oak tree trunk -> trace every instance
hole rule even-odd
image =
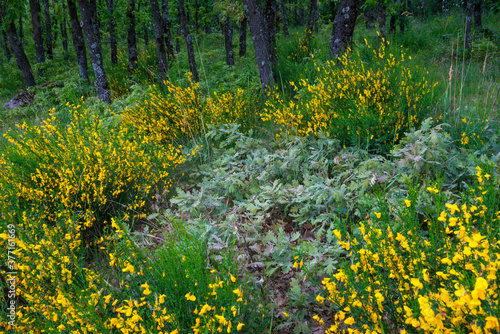
[[[309,0],[309,10],[310,8],[308,19],[306,31],[306,39],[307,45],[310,45],[312,38],[312,34],[314,26],[316,20],[317,10],[317,0]]]
[[[165,52],[164,37],[164,27],[162,23],[160,9],[158,4],[158,0],[150,0],[151,9],[152,11],[153,19],[155,34],[157,49],[160,79],[162,83],[167,78],[168,70],[167,60]]]
[[[288,26],[288,22],[287,13],[285,5],[285,0],[280,0],[280,7],[282,16],[283,32],[285,37],[288,38],[290,37],[289,32]]]
[[[135,10],[135,0],[129,0],[129,5],[126,14],[128,20],[127,35],[128,48],[129,64],[129,69],[134,69],[137,67],[138,55],[136,37]]]
[[[97,93],[100,100],[109,103],[111,102],[109,86],[105,71],[103,64],[103,60],[101,46],[101,42],[98,37],[97,17],[95,0],[78,0],[81,14],[81,21],[89,49],[89,51],[96,81]]]
[[[276,68],[277,63],[276,40],[276,28],[275,28],[277,9],[277,5],[276,0],[264,0],[263,9],[262,15],[265,23],[267,37],[266,38],[266,43],[268,50],[269,57],[271,64],[272,69]]]
[[[174,46],[171,33],[171,25],[169,11],[169,0],[162,0],[162,17],[164,33],[165,38],[165,42],[167,50],[167,53],[170,59],[174,59],[175,55]]]
[[[71,29],[73,44],[76,52],[77,60],[79,67],[79,77],[89,82],[88,68],[86,52],[85,41],[83,33],[78,16],[76,5],[74,0],[67,0],[68,10],[70,18]]]
[[[268,50],[268,44],[267,40],[268,36],[265,23],[259,8],[259,4],[258,0],[243,0],[245,10],[249,20],[250,29],[254,46],[256,58],[263,90],[266,91],[272,87],[274,83],[273,73],[272,72],[270,56]]]
[[[117,52],[116,28],[116,25],[114,17],[114,5],[113,0],[106,0],[107,10],[108,8],[109,20],[110,44],[111,52],[111,62],[116,65],[118,61]]]
[[[247,30],[248,18],[245,16],[241,22],[240,25],[239,47],[239,56],[241,57],[245,56],[246,52],[247,42],[246,44],[247,34],[246,36]]]
[[[226,64],[230,66],[234,65],[234,61],[233,40],[233,32],[232,28],[231,19],[227,16],[224,20],[224,25],[223,23],[224,29],[225,50],[226,52]]]
[[[36,85],[36,83],[30,64],[24,51],[22,47],[21,48],[21,43],[18,37],[14,21],[12,21],[6,25],[6,31],[9,41],[11,49],[15,56],[18,67],[22,71],[26,86],[31,87]],[[4,20],[6,20],[6,14],[2,4],[0,2],[0,16]]]
[[[184,4],[184,0],[179,0],[179,14],[181,21],[183,32],[187,47],[188,55],[188,59],[191,73],[195,82],[199,82],[199,78],[195,58],[193,42],[189,30],[188,22],[187,18]]]
[[[40,16],[40,5],[38,0],[29,0],[30,9],[31,15],[32,21],[31,19],[32,24],[33,36],[35,47],[35,51],[36,55],[37,63],[41,63],[45,62],[45,54],[43,40],[43,34]]]
[[[482,2],[484,1],[480,0],[475,0],[474,3],[474,27],[479,30],[480,29],[482,28]]]
[[[361,0],[340,0],[340,2],[333,24],[332,34],[330,46],[330,55],[334,60],[341,54],[346,51],[352,40],[356,21],[359,12],[359,8],[361,4]]]
[[[50,13],[49,1],[47,0],[43,0],[44,6],[45,25],[46,29],[46,38],[47,54],[49,58],[49,59],[53,59],[53,54],[52,23]]]
[[[473,14],[474,0],[468,0],[467,3],[466,17],[465,38],[464,45],[465,49],[469,52],[471,51],[471,30],[472,18]]]

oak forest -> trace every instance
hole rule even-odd
[[[500,333],[500,1],[491,0],[0,0],[0,333],[173,334],[243,333],[255,334],[412,333]]]

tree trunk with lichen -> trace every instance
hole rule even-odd
[[[285,0],[280,0],[280,6],[282,17],[283,31],[284,35],[286,38],[290,38],[288,26],[288,20],[287,13],[285,5]]]
[[[89,78],[87,60],[85,43],[85,39],[80,25],[80,21],[78,17],[77,8],[74,0],[67,0],[69,16],[72,29],[71,29],[73,44],[76,54],[79,67],[79,77],[89,82]]]
[[[259,8],[259,4],[258,0],[243,0],[245,10],[249,20],[250,29],[254,46],[256,58],[263,90],[266,91],[273,86],[274,80],[271,65],[271,61],[268,49],[268,43],[267,41],[268,35],[266,31],[266,26],[262,15]]]
[[[6,22],[6,31],[9,41],[11,49],[16,59],[17,64],[20,70],[22,71],[26,86],[31,87],[37,85],[28,59],[21,45],[21,43],[18,37],[14,21],[9,22]],[[6,14],[5,10],[2,3],[0,3],[0,16],[3,20],[7,21]]]
[[[272,70],[276,68],[277,63],[276,40],[276,26],[277,5],[276,0],[264,0],[262,15],[266,30],[265,29],[266,37],[266,45],[267,47]]]
[[[234,61],[233,40],[233,32],[231,22],[231,20],[227,15],[224,19],[223,27],[224,29],[225,51],[226,51],[226,64],[230,66],[234,65]]]
[[[317,14],[317,0],[309,0],[309,8],[310,8],[307,25],[306,32],[306,39],[307,45],[310,45],[312,38],[312,34]]]
[[[165,52],[164,37],[163,33],[164,29],[162,23],[160,13],[160,9],[157,0],[150,0],[151,9],[152,11],[153,19],[155,34],[157,48],[157,52],[159,68],[159,73],[161,81],[166,80],[168,72],[168,68],[166,56]]]
[[[41,22],[40,13],[41,9],[38,0],[29,0],[30,9],[31,15],[31,21],[32,25],[33,37],[35,47],[35,51],[37,63],[41,63],[45,62],[45,53],[43,41],[43,32]]]
[[[466,23],[464,41],[464,45],[465,49],[469,52],[471,51],[471,32],[472,18],[473,14],[474,0],[468,0],[467,3],[466,19]]]
[[[246,16],[245,16],[241,22],[240,25],[239,47],[239,56],[241,57],[245,56],[247,43],[246,44],[247,34],[247,28],[248,20]]]
[[[137,46],[136,36],[135,11],[135,0],[129,0],[129,5],[126,14],[128,20],[127,33],[128,52],[129,64],[129,69],[133,69],[137,68],[138,55]]]
[[[80,8],[82,25],[89,49],[89,51],[96,81],[97,93],[100,100],[109,103],[111,102],[109,87],[109,85],[104,67],[102,54],[101,43],[98,37],[97,30],[97,22],[96,5],[95,0],[77,0]]]
[[[474,27],[479,30],[480,29],[482,28],[482,18],[481,20],[482,14],[482,0],[475,0],[474,3]]]
[[[181,21],[184,37],[186,42],[188,54],[188,59],[191,73],[194,81],[199,83],[199,78],[197,70],[197,67],[195,59],[194,48],[191,36],[189,29],[187,17],[185,9],[184,0],[179,0],[179,14]]]
[[[167,53],[170,59],[175,59],[175,54],[173,42],[171,32],[171,25],[169,11],[169,0],[163,0],[162,3],[162,18],[165,38],[165,42],[167,50]]]
[[[46,27],[46,44],[47,48],[46,49],[49,59],[53,59],[53,43],[52,26],[52,22],[50,12],[49,0],[43,0],[44,6],[45,25]]]
[[[337,57],[346,51],[352,41],[356,20],[359,14],[359,9],[362,4],[362,0],[340,0],[340,2],[333,24],[332,34],[330,46],[330,55],[332,59],[337,59]]]

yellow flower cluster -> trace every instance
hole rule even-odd
[[[60,209],[80,212],[87,228],[91,226],[99,212],[106,211],[116,203],[127,204],[130,210],[139,211],[145,204],[145,200],[153,187],[162,181],[169,187],[168,175],[171,169],[182,163],[185,159],[174,146],[167,146],[161,149],[153,150],[148,147],[152,140],[146,137],[131,137],[130,129],[123,127],[116,129],[106,129],[102,120],[97,115],[93,115],[81,106],[72,106],[72,121],[66,126],[61,125],[54,112],[39,126],[30,126],[25,123],[19,125],[20,131],[16,132],[11,131],[4,135],[8,142],[12,144],[2,159],[11,161],[4,165],[0,178],[8,183],[19,202],[37,211],[41,220],[54,221]],[[129,203],[123,203],[126,196],[132,197]]]
[[[343,236],[338,242],[355,259],[352,264],[345,266],[332,278],[323,278],[324,296],[341,311],[335,314],[332,326],[325,332],[334,334],[347,324],[351,333],[382,333],[397,327],[401,332],[448,333],[458,332],[481,333],[498,333],[500,326],[498,318],[499,297],[498,272],[500,268],[500,244],[496,235],[489,233],[500,223],[500,212],[491,213],[492,221],[484,222],[488,210],[482,196],[473,196],[466,204],[448,203],[432,224],[439,227],[440,234],[422,238],[417,231],[396,232],[390,227],[383,229],[370,222],[360,225],[360,237]],[[476,190],[485,195],[484,184],[489,177],[478,167],[477,176],[479,183]],[[318,301],[322,303],[325,297],[318,295]],[[405,202],[405,206],[410,207],[412,202]],[[478,226],[482,222],[487,226]],[[316,321],[324,321],[318,317]]]
[[[219,290],[226,286],[236,282],[236,278],[230,274],[230,278],[226,281],[220,280],[217,283],[209,284],[210,293],[203,305],[199,304],[193,312],[196,316],[195,323],[191,328],[194,334],[224,332],[233,333],[235,328],[237,332],[243,328],[244,324],[236,320],[241,317],[241,308],[238,304],[230,306],[230,308],[222,306],[218,307],[214,305],[219,298]],[[237,296],[236,303],[246,303],[243,300],[243,293],[239,287],[231,292]],[[190,292],[185,295],[186,300],[194,302],[198,299]]]
[[[303,135],[311,134],[318,135],[319,131],[328,132],[332,136],[352,144],[365,143],[375,139],[384,144],[391,144],[412,126],[419,124],[425,111],[425,99],[431,88],[425,79],[418,79],[406,64],[404,52],[397,56],[385,51],[385,44],[381,44],[378,50],[374,50],[369,61],[371,66],[365,66],[365,61],[360,54],[347,53],[338,60],[339,64],[330,60],[324,65],[315,63],[319,73],[314,83],[304,79],[297,83],[290,82],[291,86],[298,92],[295,98],[286,102],[278,91],[271,92],[261,116],[262,120],[274,122],[281,131]]]
[[[226,92],[220,93],[214,92],[207,96],[201,91],[200,84],[190,81],[190,85],[185,88],[177,86],[170,82],[164,82],[165,93],[161,92],[158,87],[152,87],[148,99],[131,109],[127,108],[123,116],[126,123],[134,126],[140,133],[145,133],[161,142],[169,142],[178,137],[187,136],[194,137],[204,132],[208,124],[220,124],[235,123],[245,125],[250,118],[249,111],[249,103],[244,90],[239,89],[234,93]]]
[[[121,215],[124,222],[134,216],[141,218],[155,186],[167,188],[172,184],[168,173],[185,160],[178,148],[171,145],[159,145],[150,138],[136,134],[128,127],[107,128],[100,117],[79,105],[70,107],[71,115],[69,123],[64,123],[52,110],[49,117],[39,125],[20,124],[17,131],[12,130],[4,135],[7,142],[0,158],[0,227],[6,221],[16,225],[15,249],[18,294],[22,301],[17,304],[16,324],[18,332],[32,332],[39,328],[49,329],[53,332],[72,331],[82,333],[96,333],[104,330],[95,319],[100,319],[105,310],[100,291],[105,284],[96,270],[86,268],[89,254],[98,250],[94,245],[101,245],[101,250],[109,238],[97,238],[103,231],[116,232],[115,237],[123,238],[124,232],[112,218],[112,214]],[[0,234],[0,250],[6,254],[7,239],[5,234]],[[133,271],[129,262],[124,268]],[[6,270],[1,270],[0,275],[6,275]]]

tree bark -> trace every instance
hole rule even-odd
[[[199,83],[199,78],[197,70],[197,67],[195,59],[194,48],[191,36],[189,30],[188,22],[187,18],[184,4],[184,0],[179,0],[179,14],[181,21],[183,32],[187,47],[188,55],[188,59],[191,73],[194,81]]]
[[[359,8],[361,4],[360,0],[340,0],[340,2],[333,24],[332,34],[330,46],[330,55],[334,60],[341,54],[346,51],[352,40],[356,21],[359,12]]]
[[[175,59],[175,55],[174,46],[171,33],[171,25],[169,11],[169,0],[162,0],[162,14],[163,26],[165,38],[165,42],[167,49],[167,53],[170,59]]]
[[[467,3],[466,19],[465,36],[464,41],[464,45],[465,49],[469,52],[471,51],[471,30],[472,18],[473,14],[474,0],[468,0]]]
[[[425,0],[421,0],[421,7],[420,5],[421,13],[421,17],[423,18],[425,14],[425,4],[426,4]]]
[[[31,19],[32,24],[33,36],[35,47],[35,51],[36,55],[37,63],[41,63],[45,62],[45,54],[43,40],[43,34],[40,16],[40,10],[41,12],[40,5],[38,0],[29,0],[30,9],[31,15],[32,21]]]
[[[18,37],[14,21],[10,21],[12,22],[6,24],[6,31],[12,51],[16,59],[17,64],[19,68],[22,72],[24,77],[25,83],[27,87],[31,87],[36,85],[36,83],[30,64],[18,38]],[[0,17],[6,21],[6,15],[4,5],[0,3]]]
[[[72,38],[74,47],[76,52],[77,60],[79,67],[79,77],[89,82],[88,68],[86,53],[85,41],[84,37],[78,16],[76,5],[74,0],[67,0],[68,10],[70,18]]]
[[[53,59],[53,54],[52,23],[50,13],[49,1],[47,0],[43,0],[44,8],[45,23],[46,31],[46,49],[49,59]]]
[[[91,2],[92,3],[94,16],[93,17],[93,22],[95,22],[94,29],[95,27],[95,33],[99,41],[102,41],[101,28],[101,22],[99,18],[97,7],[97,1],[101,2],[102,5],[102,0],[96,0]]]
[[[114,17],[114,5],[113,0],[106,0],[106,3],[109,15],[109,24],[110,38],[111,58],[111,62],[116,65],[118,61],[117,52],[116,28],[116,25]]]
[[[479,30],[482,28],[482,0],[475,0],[474,3],[474,27]]]
[[[246,51],[247,43],[246,44],[247,34],[246,36],[247,30],[248,18],[245,16],[241,22],[240,25],[239,47],[239,56],[242,57],[246,55]]]
[[[61,0],[62,8],[62,19],[60,24],[60,28],[61,30],[63,50],[68,53],[68,39],[66,15],[66,5],[64,0]]]
[[[81,20],[89,49],[92,64],[96,81],[97,93],[100,100],[109,103],[111,102],[109,86],[105,71],[103,64],[103,60],[101,46],[101,42],[98,37],[97,30],[97,17],[95,0],[78,0],[81,14]]]
[[[288,26],[288,22],[287,13],[285,5],[285,0],[280,0],[280,5],[282,17],[283,31],[284,35],[286,38],[290,38]]]
[[[151,7],[153,18],[154,27],[157,49],[158,62],[159,66],[159,71],[161,82],[167,79],[168,69],[167,60],[165,52],[164,37],[164,25],[162,24],[160,10],[158,3],[158,0],[150,0]]]
[[[306,31],[306,39],[307,45],[310,45],[312,38],[312,34],[314,26],[314,24],[316,20],[317,8],[317,0],[309,0],[309,10],[310,8],[308,19]]]
[[[277,63],[276,42],[276,32],[275,25],[276,21],[277,7],[276,0],[264,0],[263,11],[263,17],[266,29],[267,36],[266,43],[268,50],[269,57],[271,64],[272,69],[276,68]]]
[[[226,52],[226,64],[230,66],[234,65],[234,61],[233,40],[233,33],[231,21],[230,17],[225,17],[223,25],[224,29],[225,50]]]
[[[126,15],[128,19],[127,36],[128,45],[129,67],[131,69],[135,69],[137,66],[138,57],[136,37],[135,16],[134,11],[135,13],[135,0],[129,0],[129,4]]]
[[[274,80],[272,72],[270,56],[268,50],[268,42],[265,40],[269,37],[266,31],[265,32],[266,27],[264,20],[258,6],[258,0],[243,0],[245,10],[248,16],[251,33],[255,51],[256,58],[263,90],[266,91],[272,87],[274,83]]]

